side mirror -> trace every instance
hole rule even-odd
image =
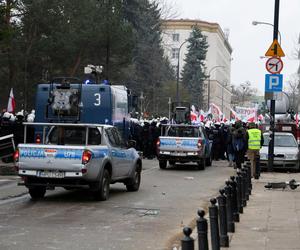
[[[136,148],[136,141],[134,140],[129,140],[127,143],[128,148]]]

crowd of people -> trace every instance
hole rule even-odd
[[[252,122],[248,123],[244,123],[241,121],[237,121],[232,123],[219,123],[219,122],[209,125],[205,125],[207,134],[212,142],[212,156],[213,160],[228,160],[228,167],[240,168],[243,163],[245,159],[245,155],[249,158],[254,169],[255,167],[255,158],[258,154],[260,149],[263,144],[263,137],[261,132],[258,128],[257,124]],[[254,174],[255,169],[251,170]]]
[[[23,122],[33,122],[35,118],[35,110],[33,110],[29,113],[23,110],[20,111],[15,114],[7,112],[6,110],[3,110],[1,114],[0,115],[0,137],[3,136],[10,134],[14,134],[14,140],[17,146],[18,142],[19,143],[23,141],[24,135],[23,137],[24,131]]]

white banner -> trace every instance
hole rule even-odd
[[[244,119],[245,121],[252,120],[250,121],[255,120],[256,122],[257,118],[257,108],[252,108],[240,107],[239,106],[235,107],[235,109],[236,114],[239,118],[239,119],[243,121]]]

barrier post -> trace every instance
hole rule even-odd
[[[184,235],[184,237],[181,241],[182,250],[194,250],[194,239],[190,236],[192,232],[192,229],[188,227],[184,227],[183,231]]]
[[[226,195],[226,203],[227,221],[227,228],[228,232],[234,233],[235,231],[235,225],[233,219],[232,202],[232,189],[229,181],[226,181],[225,193]]]
[[[229,240],[227,228],[227,222],[226,203],[226,198],[224,194],[226,190],[222,189],[220,191],[220,196],[217,197],[219,209],[219,213],[220,235],[220,246],[223,247],[229,247]]]
[[[238,171],[236,179],[237,181],[237,199],[238,211],[241,215],[243,212],[242,195],[242,184],[241,173],[239,172]]]
[[[216,206],[216,202],[217,202],[215,198],[210,199],[211,205],[209,208],[210,227],[211,231],[211,242],[212,250],[220,250],[220,239],[219,232],[218,213],[218,207]]]
[[[198,213],[199,217],[197,220],[198,241],[198,249],[201,250],[208,250],[208,235],[207,237],[208,229],[208,223],[206,218],[204,218],[205,215],[205,211],[203,210],[198,210]]]
[[[234,222],[239,222],[239,215],[238,206],[237,195],[238,197],[237,192],[237,185],[236,178],[233,176],[229,177],[231,178],[231,182],[230,182],[232,189],[232,202],[233,218]]]

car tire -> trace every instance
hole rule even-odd
[[[175,165],[176,162],[174,161],[169,161],[169,165]]]
[[[30,187],[29,189],[29,193],[31,197],[32,200],[37,200],[42,199],[45,195],[46,191],[46,187]]]
[[[166,169],[167,165],[167,161],[163,160],[159,160],[159,165],[160,169]]]
[[[211,166],[212,164],[212,156],[211,155],[207,158],[206,159],[206,166]]]
[[[129,192],[133,192],[138,191],[140,186],[141,180],[141,171],[139,167],[137,166],[135,170],[134,177],[130,180],[130,184],[125,184],[126,186],[127,191]]]
[[[109,199],[110,180],[110,175],[108,170],[106,169],[104,169],[102,176],[98,183],[98,188],[93,193],[95,200],[100,201],[104,201]]]
[[[197,161],[198,167],[198,169],[201,170],[205,170],[206,166],[206,159],[204,158],[205,159],[201,159],[198,163]]]

